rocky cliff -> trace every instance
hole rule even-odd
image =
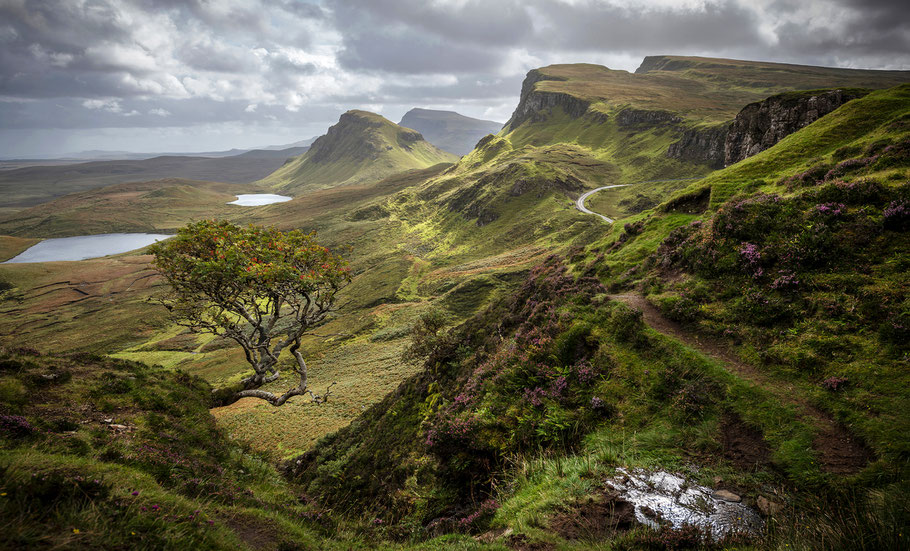
[[[728,135],[729,123],[725,123],[720,125],[703,128],[689,129],[683,131],[679,140],[669,146],[667,153],[668,157],[701,164],[706,164],[715,169],[723,168],[725,163],[724,155],[726,139]]]
[[[546,74],[536,69],[529,72],[522,84],[519,103],[510,119],[505,126],[508,130],[513,130],[523,123],[529,120],[535,122],[543,119],[543,113],[555,107],[562,107],[565,112],[574,117],[579,117],[585,114],[590,106],[590,102],[566,93],[540,90],[535,90],[535,83],[546,80],[567,80],[556,76]]]
[[[729,127],[724,146],[724,161],[727,165],[735,163],[769,148],[788,135],[810,124],[849,101],[866,95],[869,91],[857,89],[835,89],[837,90],[797,92],[773,96],[763,101],[750,104],[743,108]]]
[[[693,162],[709,164],[712,168],[721,168],[740,161],[771,147],[788,135],[810,124],[849,101],[866,95],[869,91],[858,89],[837,89],[835,90],[796,92],[777,95],[745,106],[730,123],[709,127],[683,130],[678,141],[670,145],[667,151],[667,157]]]

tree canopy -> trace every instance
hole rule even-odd
[[[320,396],[308,389],[306,364],[299,350],[302,336],[310,329],[324,320],[334,307],[337,292],[351,279],[347,261],[317,243],[315,232],[307,233],[296,230],[286,232],[254,225],[242,227],[226,221],[204,220],[181,228],[175,237],[155,244],[149,250],[154,256],[154,265],[172,288],[161,301],[171,312],[176,322],[198,332],[210,333],[234,340],[243,350],[253,372],[237,386],[219,391],[221,397],[234,400],[244,397],[261,398],[278,407],[292,397],[307,394],[316,402],[325,401],[329,391]],[[293,367],[299,378],[298,384],[280,396],[259,388],[280,378],[279,357],[286,347],[295,359]]]

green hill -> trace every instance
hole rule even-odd
[[[330,128],[327,133],[316,140],[305,154],[292,160],[258,183],[296,196],[303,192],[337,186],[372,182],[405,170],[424,168],[443,162],[453,162],[457,157],[430,144],[416,131],[401,127],[376,114],[357,110],[351,110],[342,115],[338,123]]]
[[[310,494],[359,514],[378,514],[401,526],[480,526],[476,529],[521,531],[523,540],[542,547],[572,544],[574,536],[560,530],[562,513],[584,514],[583,503],[597,502],[601,481],[618,466],[680,469],[706,485],[724,484],[752,503],[784,501],[789,509],[753,548],[863,548],[897,549],[906,546],[907,437],[906,320],[908,316],[906,277],[910,155],[910,86],[901,86],[856,99],[751,159],[713,175],[660,207],[605,230],[605,237],[533,269],[519,290],[429,343],[425,368],[349,427],[323,440],[289,467]],[[624,304],[641,293],[658,308],[644,316]],[[634,533],[611,537],[634,548],[649,548],[647,536]],[[724,184],[728,199],[713,201],[714,189]],[[683,466],[693,461],[700,465],[694,472]]]

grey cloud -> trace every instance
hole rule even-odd
[[[259,105],[254,112],[246,112],[248,102],[239,100],[221,102],[200,98],[181,100],[83,100],[63,98],[30,101],[0,101],[0,120],[4,129],[50,128],[71,129],[111,128],[145,128],[183,126],[220,123],[230,121],[250,124],[262,120],[277,119],[290,126],[298,126],[316,120],[331,120],[338,116],[338,108],[333,105],[317,104],[303,106],[299,111],[291,112],[280,106]]]
[[[495,71],[501,61],[496,54],[479,47],[446,42],[432,35],[405,29],[390,30],[378,28],[362,29],[357,35],[352,35],[345,38],[345,47],[338,59],[346,68],[384,71],[400,73],[453,73],[482,70]]]
[[[367,25],[373,28],[387,24],[403,24],[413,31],[418,31],[450,40],[485,46],[508,46],[532,37],[532,18],[523,1],[503,0],[492,2],[485,0],[467,0],[456,5],[422,0],[335,0],[330,2],[339,29],[346,30],[348,25]]]
[[[607,4],[576,7],[538,0],[535,5],[552,30],[536,37],[542,44],[572,50],[605,50],[619,52],[648,50],[653,51],[678,51],[682,49],[712,49],[738,47],[744,44],[755,46],[764,42],[758,32],[758,23],[754,12],[732,3],[707,3],[703,9],[655,9],[651,10],[623,8]]]
[[[295,0],[277,1],[277,5],[287,12],[299,17],[311,19],[323,19],[326,15],[324,10],[319,4],[308,2]]]
[[[254,0],[229,3],[197,0],[0,0],[0,99],[0,115],[0,127],[9,133],[32,128],[66,128],[72,135],[98,128],[150,129],[174,126],[279,124],[297,128],[336,119],[339,112],[356,107],[402,111],[411,106],[457,106],[478,117],[489,107],[499,113],[516,100],[525,71],[539,65],[610,59],[628,65],[648,54],[705,55],[797,63],[910,69],[910,4],[904,0],[711,0],[688,9],[666,4],[629,6],[603,0]],[[84,100],[116,101],[119,109],[86,109]],[[823,9],[827,26],[805,15]],[[287,111],[281,101],[289,102],[296,111]]]

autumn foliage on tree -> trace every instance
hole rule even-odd
[[[319,396],[308,388],[306,364],[300,350],[302,335],[325,319],[334,307],[337,293],[351,279],[347,262],[317,243],[315,233],[306,233],[296,230],[286,232],[253,225],[241,227],[225,221],[205,220],[181,228],[175,237],[155,244],[149,250],[154,256],[154,265],[170,285],[171,291],[160,300],[171,312],[176,322],[198,332],[209,333],[234,340],[243,350],[253,372],[236,386],[216,391],[216,402],[225,403],[244,397],[260,398],[275,406],[280,406],[293,396],[309,395],[314,402],[325,402],[330,390]],[[285,348],[293,355],[293,368],[298,377],[298,384],[281,395],[262,390],[262,386],[280,378],[279,359]]]

